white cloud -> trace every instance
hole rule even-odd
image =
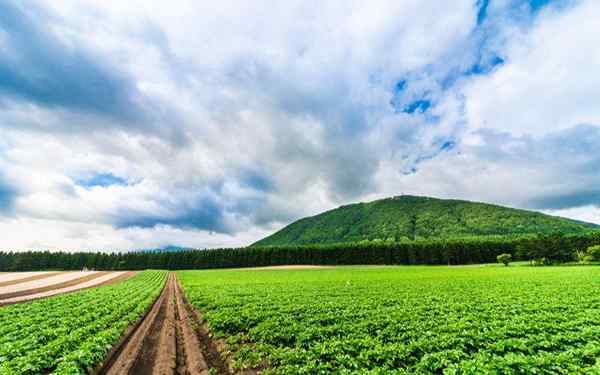
[[[533,25],[521,33],[512,35],[503,51],[506,57],[506,63],[494,73],[470,81],[465,88],[468,125],[475,128],[491,128],[519,135],[527,134],[538,135],[569,128],[577,124],[600,124],[600,75],[597,70],[600,65],[600,49],[594,47],[600,44],[600,34],[597,21],[600,16],[600,2],[587,0],[572,8],[557,10],[549,8],[541,13]]]
[[[556,147],[546,133],[570,129],[579,123],[600,124],[598,106],[594,104],[600,75],[592,69],[599,60],[593,14],[599,11],[593,0],[560,11],[548,8],[530,26],[512,18],[507,3],[493,3],[488,29],[476,31],[476,1],[374,1],[280,2],[135,1],[68,1],[44,3],[22,9],[53,44],[65,47],[69,54],[51,54],[48,64],[39,63],[36,73],[82,60],[94,62],[88,70],[72,70],[85,76],[84,82],[70,76],[69,85],[78,93],[95,93],[95,85],[125,100],[127,108],[104,98],[69,107],[67,95],[43,101],[32,88],[7,94],[0,84],[0,173],[18,189],[12,211],[0,219],[0,231],[12,234],[0,240],[0,248],[126,249],[173,245],[200,247],[244,245],[296,218],[353,201],[406,193],[485,200],[527,207],[537,195],[556,203],[553,190],[567,197],[578,192],[577,186],[561,180],[558,168],[577,168],[572,179],[582,178],[588,191],[596,181],[595,173],[583,170],[592,157],[561,164],[549,155],[537,159],[523,147]],[[445,87],[442,81],[454,71],[464,71],[477,61],[480,48],[500,53],[507,62],[489,74],[458,77],[456,84]],[[394,86],[401,78],[408,82],[404,92],[396,94],[404,106],[425,96],[433,103],[426,114],[395,113],[390,103]],[[104,173],[124,179],[127,184],[86,187],[79,182]],[[11,35],[1,35],[0,59],[6,46],[11,47]],[[453,150],[440,151],[444,142],[457,142]],[[480,133],[483,127],[506,132]],[[564,149],[556,154],[572,157]],[[580,210],[572,215],[589,217]],[[418,172],[409,173],[417,163]]]

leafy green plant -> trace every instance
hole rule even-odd
[[[587,253],[591,258],[591,260],[596,261],[600,261],[600,245],[594,245],[596,246],[591,246],[587,249]]]
[[[50,298],[29,303],[12,305],[0,309],[0,374],[38,374],[42,373],[65,374],[85,374],[104,358],[112,346],[130,324],[139,318],[158,296],[166,279],[166,271],[145,271],[123,282]]]
[[[229,349],[234,353],[234,361],[239,368],[251,367],[259,363],[269,364],[265,374],[322,374],[335,373],[406,374],[411,373],[464,374],[595,373],[599,370],[600,346],[597,341],[600,336],[600,270],[594,267],[552,267],[535,269],[530,267],[414,267],[346,267],[320,270],[226,271],[180,271],[178,276],[187,297],[203,315],[212,333],[217,337],[228,338]]]

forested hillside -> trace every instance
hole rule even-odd
[[[525,210],[516,209],[483,203],[412,196],[400,196],[366,203],[351,204],[311,217],[299,220],[270,236],[257,242],[252,246],[272,246],[344,243],[366,241],[385,241],[394,242],[418,239],[446,239],[476,236],[563,233],[578,233],[599,227],[596,225]]]

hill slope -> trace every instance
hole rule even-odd
[[[596,225],[524,210],[510,208],[489,204],[457,200],[449,200],[412,196],[401,196],[365,203],[360,203],[343,206],[312,217],[302,218],[279,231],[257,242],[251,246],[271,246],[349,242],[355,242],[365,240],[392,240],[397,241],[409,239],[432,238],[457,238],[471,236],[502,235],[511,235],[533,233],[547,233],[559,231],[567,233],[580,232],[600,227]]]

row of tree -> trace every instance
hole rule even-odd
[[[583,234],[563,234],[511,237],[478,237],[452,240],[424,241],[420,240],[395,243],[378,242],[326,245],[271,247],[253,247],[229,249],[196,250],[173,252],[128,252],[124,253],[84,252],[75,253],[42,251],[32,252],[0,252],[0,271],[27,271],[55,269],[60,270],[75,270],[84,268],[101,270],[180,269],[224,268],[250,267],[293,264],[341,265],[372,264],[470,264],[495,262],[499,254],[510,254],[513,260],[538,260],[543,259],[544,263],[575,261],[577,252],[600,243],[600,230]]]

